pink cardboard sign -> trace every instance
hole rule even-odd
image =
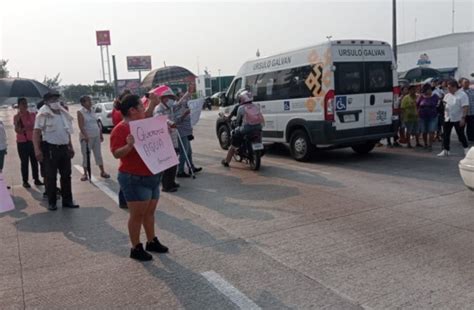
[[[0,173],[0,213],[2,213],[10,211],[14,209],[14,204],[10,194],[7,188],[7,186],[4,180],[3,174]]]
[[[157,116],[154,117],[130,122],[131,133],[135,140],[134,147],[146,165],[154,175],[178,164],[178,160],[168,128],[167,120],[167,116]]]

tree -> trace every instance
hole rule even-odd
[[[69,85],[64,88],[63,92],[63,96],[67,99],[71,101],[78,102],[81,96],[86,95],[90,95],[93,93],[92,88],[90,85]]]
[[[8,78],[9,76],[9,71],[8,71],[6,66],[8,62],[8,60],[0,59],[0,78]]]
[[[51,78],[50,78],[46,76],[44,77],[43,84],[44,84],[50,88],[53,89],[57,89],[61,83],[60,74],[59,72],[55,77]]]

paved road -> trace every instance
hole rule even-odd
[[[379,148],[367,156],[359,156],[346,149],[322,153],[310,163],[298,163],[291,159],[285,146],[274,146],[264,158],[261,172],[252,172],[245,165],[233,164],[231,170],[220,166],[220,160],[225,154],[218,146],[214,132],[215,112],[204,112],[193,142],[195,163],[205,168],[196,180],[181,180],[181,190],[173,195],[163,194],[156,216],[161,240],[171,248],[171,254],[156,256],[153,262],[143,264],[128,259],[129,244],[126,227],[127,212],[119,209],[114,201],[117,189],[116,174],[117,162],[108,151],[108,134],[103,149],[107,169],[113,176],[111,180],[100,180],[97,169],[93,170],[98,186],[79,181],[80,174],[75,168],[73,172],[75,198],[81,205],[80,209],[48,212],[41,198],[41,189],[26,190],[21,187],[19,167],[11,126],[7,127],[10,145],[5,171],[16,205],[16,211],[0,215],[0,309],[127,308],[184,309],[470,309],[474,303],[474,223],[473,194],[464,188],[456,167],[461,155],[445,159],[436,158],[433,153],[416,150]],[[0,119],[11,124],[12,110],[0,110]],[[80,156],[76,156],[73,164],[80,165]],[[456,145],[455,151],[461,154],[461,149]]]

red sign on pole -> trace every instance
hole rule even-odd
[[[100,46],[106,46],[111,45],[110,31],[108,30],[104,30],[106,31],[96,31],[96,35],[97,45]]]

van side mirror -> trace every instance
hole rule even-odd
[[[225,107],[223,106],[227,106],[227,101],[228,101],[226,96],[224,92],[223,94],[219,96],[219,105]]]

